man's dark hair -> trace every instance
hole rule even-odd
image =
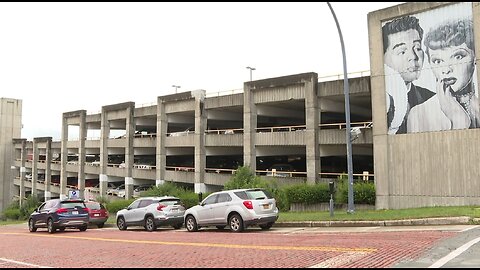
[[[382,28],[383,41],[384,49],[384,54],[389,46],[388,36],[395,33],[406,31],[410,29],[416,30],[419,34],[421,41],[423,36],[423,30],[419,24],[418,18],[409,15],[399,18],[395,19],[385,24]]]

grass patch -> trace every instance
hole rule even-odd
[[[7,221],[0,220],[0,226],[6,225],[19,224],[26,223],[26,221],[24,220],[5,220]]]
[[[354,213],[350,214],[343,210],[334,211],[334,217],[330,217],[329,211],[317,212],[280,212],[278,222],[290,221],[327,221],[331,220],[348,221],[363,220],[367,221],[386,220],[396,220],[422,218],[447,217],[468,216],[472,218],[480,218],[480,208],[477,206],[455,206],[453,207],[432,207],[390,210],[356,210]]]

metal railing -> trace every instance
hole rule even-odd
[[[195,170],[195,168],[193,167],[189,167],[173,166],[166,166],[165,169],[171,171],[175,171],[190,172],[194,172]]]
[[[319,124],[319,126],[325,129],[342,129],[346,128],[346,123],[331,123],[329,124]],[[351,127],[372,128],[370,127],[373,127],[373,123],[372,121],[368,121],[366,122],[353,122],[351,123]]]
[[[299,125],[295,126],[285,126],[267,127],[255,128],[255,129],[257,133],[270,132],[285,132],[298,131],[302,131],[306,129],[306,125]]]
[[[209,130],[205,130],[205,133],[210,134],[243,134],[244,130],[245,129],[241,128],[239,129],[221,129]]]

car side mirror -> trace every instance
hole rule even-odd
[[[123,209],[130,210],[132,209],[129,207]]]
[[[200,206],[204,206],[205,204],[205,202],[203,202],[199,203]]]
[[[35,207],[34,212],[39,212],[39,210],[40,209],[36,208]]]

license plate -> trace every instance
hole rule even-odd
[[[263,207],[265,209],[269,209],[269,204],[264,204]]]
[[[172,209],[171,212],[178,212],[180,210],[178,209]]]
[[[80,213],[77,211],[72,211],[72,215],[78,215]]]
[[[100,214],[94,214],[94,216],[100,216]]]

